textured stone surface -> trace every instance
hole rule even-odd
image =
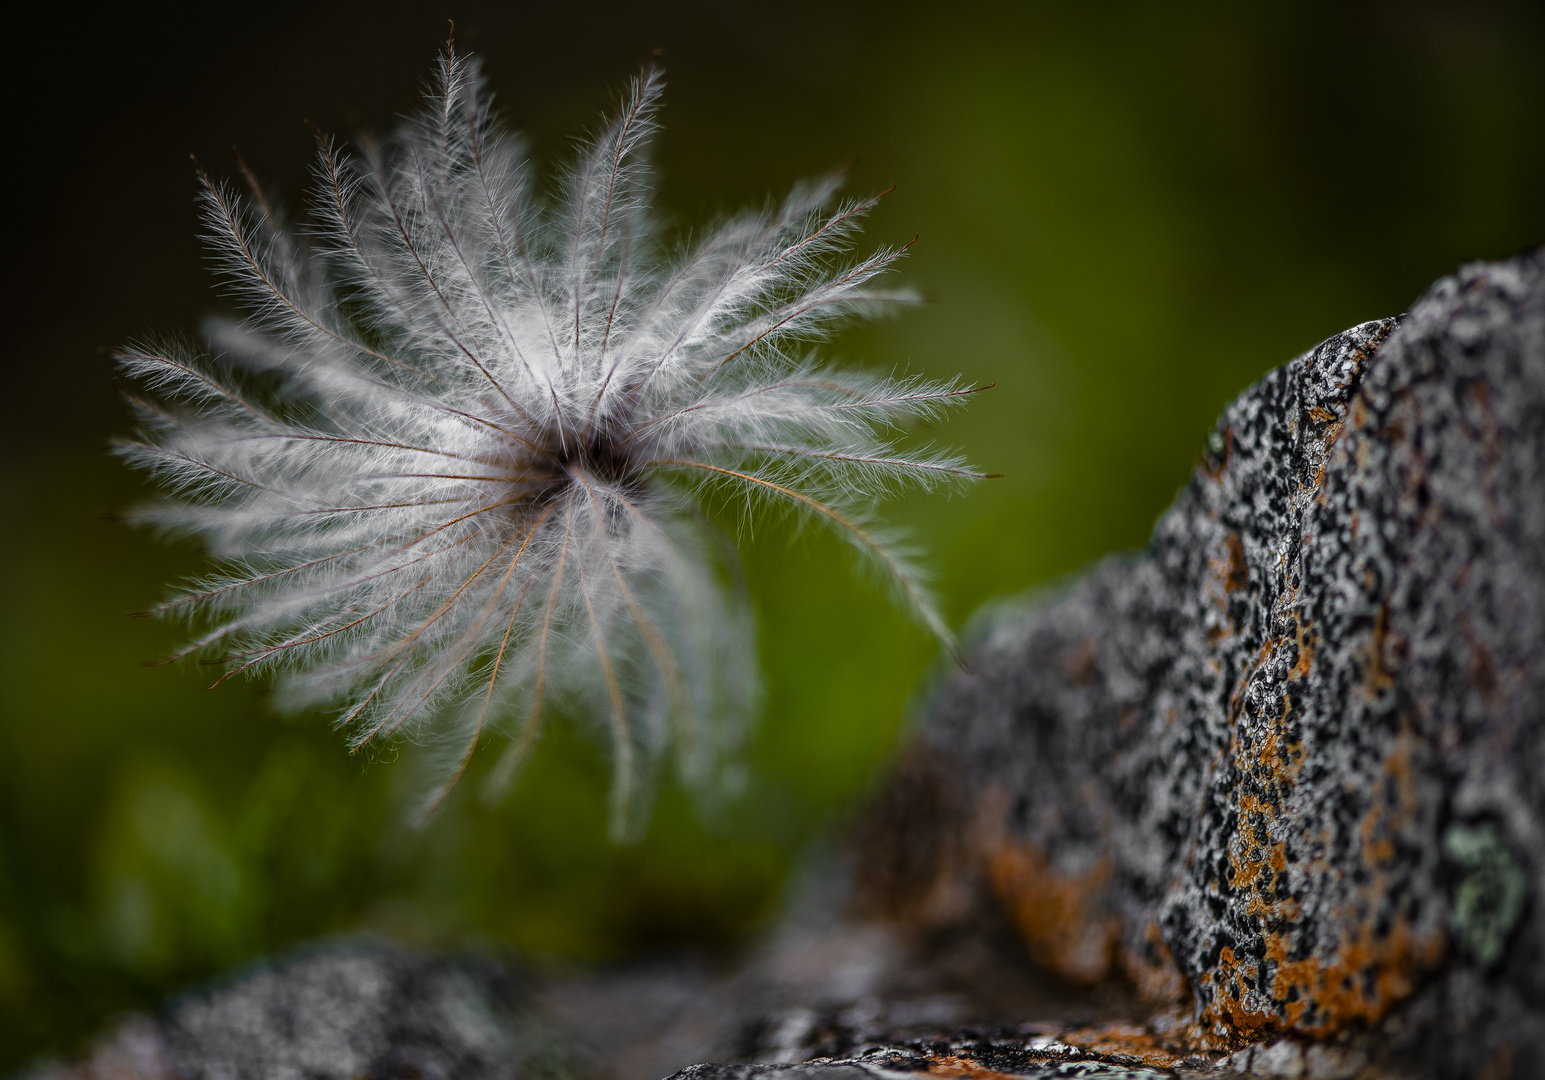
[[[1125,1075],[1501,1077],[1545,1075],[1545,569],[1545,252],[1470,268],[1435,285],[1404,317],[1356,326],[1273,372],[1231,404],[1209,437],[1192,481],[1158,523],[1149,546],[989,618],[971,667],[940,690],[915,747],[855,834],[851,926],[887,925],[901,942],[984,923],[986,895],[1008,916],[1037,966],[1096,995],[1125,986],[1141,1001],[1102,1000],[1124,1018],[928,1036],[854,1022],[854,1012],[815,1014],[766,1061],[836,1054],[809,1075]]]
[[[953,755],[969,807],[959,839],[1018,922],[1033,954],[1069,978],[1097,982],[1121,972],[1152,999],[1193,1008],[1199,1039],[1221,1049],[1290,1034],[1320,1040],[1377,1030],[1389,1046],[1422,1047],[1421,1068],[1473,1076],[1512,1060],[1545,1061],[1545,777],[1545,258],[1538,251],[1509,263],[1473,265],[1434,286],[1401,320],[1360,325],[1272,373],[1225,410],[1194,476],[1139,556],[1109,561],[1027,615],[1000,617],[964,674],[943,693],[924,732],[934,754]]]
[[[510,966],[487,956],[440,957],[404,952],[379,943],[352,943],[332,946],[238,973],[224,985],[196,992],[173,1004],[162,1017],[134,1017],[105,1040],[87,1059],[71,1067],[40,1070],[32,1075],[38,1080],[353,1080],[498,1080],[502,1078],[559,1076],[566,1071],[564,1049],[532,1012],[529,988]]]

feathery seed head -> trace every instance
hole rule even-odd
[[[406,734],[452,748],[426,813],[454,786],[491,728],[506,740],[487,787],[496,796],[515,779],[553,699],[603,720],[613,749],[613,832],[638,822],[653,764],[671,749],[684,782],[703,795],[719,790],[758,700],[753,625],[734,560],[699,508],[715,489],[831,527],[883,575],[900,602],[947,644],[951,638],[908,554],[867,519],[873,499],[901,483],[936,485],[980,476],[949,454],[902,454],[888,434],[905,419],[939,414],[975,390],[958,382],[899,381],[826,368],[804,351],[840,317],[910,300],[872,284],[902,253],[888,248],[856,262],[837,263],[872,200],[834,205],[834,180],[799,188],[777,210],[732,218],[672,262],[650,224],[646,149],[662,87],[654,71],[636,79],[619,115],[578,159],[555,206],[536,198],[520,144],[495,125],[475,62],[446,51],[424,111],[384,144],[350,157],[320,133],[315,190],[305,230],[286,223],[253,183],[248,199],[200,173],[207,234],[220,269],[252,312],[246,323],[214,323],[207,350],[135,348],[120,353],[121,366],[149,393],[129,396],[144,430],[121,454],[155,474],[174,497],[142,513],[152,523],[205,537],[224,569],[161,606],[162,613],[204,612],[213,625],[177,655],[213,654],[229,673],[281,669],[283,698],[297,705],[333,702],[353,747]]]

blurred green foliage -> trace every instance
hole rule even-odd
[[[452,4],[429,13],[421,5],[306,8],[113,16],[10,63],[20,145],[37,157],[38,190],[22,199],[10,246],[0,568],[0,1070],[45,1050],[65,1051],[115,1011],[152,1005],[169,989],[304,938],[365,928],[428,944],[495,938],[537,955],[602,961],[667,947],[730,949],[771,913],[792,860],[860,794],[894,745],[935,655],[929,643],[852,575],[846,554],[826,538],[759,531],[745,548],[770,694],[743,801],[706,824],[668,782],[644,841],[618,849],[604,839],[606,761],[583,730],[554,724],[513,798],[491,813],[459,800],[420,833],[400,824],[412,761],[351,760],[322,717],[277,717],[256,683],[206,692],[207,671],[137,665],[166,653],[181,628],[126,617],[201,565],[197,550],[164,546],[103,516],[140,496],[139,482],[102,455],[102,440],[127,428],[98,348],[145,331],[189,328],[218,305],[194,245],[188,149],[218,171],[234,171],[229,142],[299,201],[310,147],[301,116],[340,131],[382,126],[409,106],[453,15],[459,39],[482,53],[509,118],[532,134],[539,158],[557,161],[631,71],[659,48],[669,76],[660,206],[687,226],[851,159],[856,192],[898,185],[871,221],[872,242],[920,239],[902,273],[932,301],[896,322],[851,330],[833,348],[848,361],[997,383],[936,437],[1005,477],[952,500],[908,499],[891,509],[933,551],[950,615],[960,623],[984,600],[1051,580],[1110,550],[1138,545],[1181,483],[1217,410],[1261,373],[1350,324],[1402,310],[1429,281],[1467,259],[1502,256],[1545,238],[1545,23],[1537,6],[1421,3],[786,5],[731,10],[712,4],[561,6]]]

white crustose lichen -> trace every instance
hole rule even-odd
[[[902,251],[839,261],[870,201],[835,204],[833,180],[797,189],[776,210],[731,218],[673,257],[650,224],[647,147],[662,85],[653,71],[637,79],[617,118],[585,149],[550,203],[536,196],[520,143],[495,125],[475,62],[447,51],[425,109],[390,139],[351,158],[323,136],[306,226],[288,225],[254,183],[247,198],[201,174],[204,218],[219,267],[251,312],[245,323],[213,323],[207,350],[132,347],[119,355],[144,429],[121,453],[158,476],[172,498],[141,512],[146,521],[207,539],[223,568],[159,607],[159,613],[203,612],[213,623],[178,656],[200,654],[234,672],[282,669],[283,697],[294,705],[334,704],[353,747],[403,735],[447,748],[426,813],[456,784],[489,731],[506,739],[487,791],[505,791],[533,746],[551,702],[608,725],[613,764],[612,829],[621,835],[639,820],[654,762],[671,749],[684,783],[704,795],[720,790],[758,696],[753,622],[730,555],[701,508],[716,491],[831,527],[884,575],[902,604],[947,644],[950,634],[906,553],[870,523],[864,508],[902,480],[928,485],[979,477],[951,455],[899,452],[889,435],[903,419],[935,416],[977,388],[828,369],[806,351],[839,317],[912,299],[872,285]]]

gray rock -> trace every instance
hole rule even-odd
[[[1197,1043],[1221,1049],[1294,1036],[1325,1043],[1373,1031],[1388,1052],[1409,1051],[1420,1073],[1442,1075],[1545,1074],[1545,603],[1545,252],[1468,268],[1436,284],[1403,318],[1356,326],[1270,374],[1224,411],[1193,477],[1138,556],[1111,560],[1026,612],[999,614],[965,673],[943,690],[923,731],[935,769],[966,803],[941,880],[973,865],[1012,914],[1035,957],[1070,979],[1096,983],[1122,974],[1155,1002],[1190,1009]],[[941,888],[914,871],[914,889]]]
[[[404,952],[385,947],[358,946],[324,950],[290,960],[281,967],[262,967],[221,989],[193,996],[177,1005],[161,1023],[172,1070],[187,1080],[274,1080],[371,1077],[460,1078],[512,1078],[521,1075],[533,1048],[529,1036],[538,1034],[526,1013],[529,1006],[527,987],[510,968],[488,957],[441,958]]]
[[[529,983],[509,964],[487,955],[438,956],[404,951],[381,942],[335,943],[231,974],[222,984],[189,993],[159,1017],[134,1017],[117,1029],[81,1063],[34,1072],[34,1080],[386,1080],[512,1080],[516,1077],[561,1077],[569,1072],[565,1046],[533,1011]]]

